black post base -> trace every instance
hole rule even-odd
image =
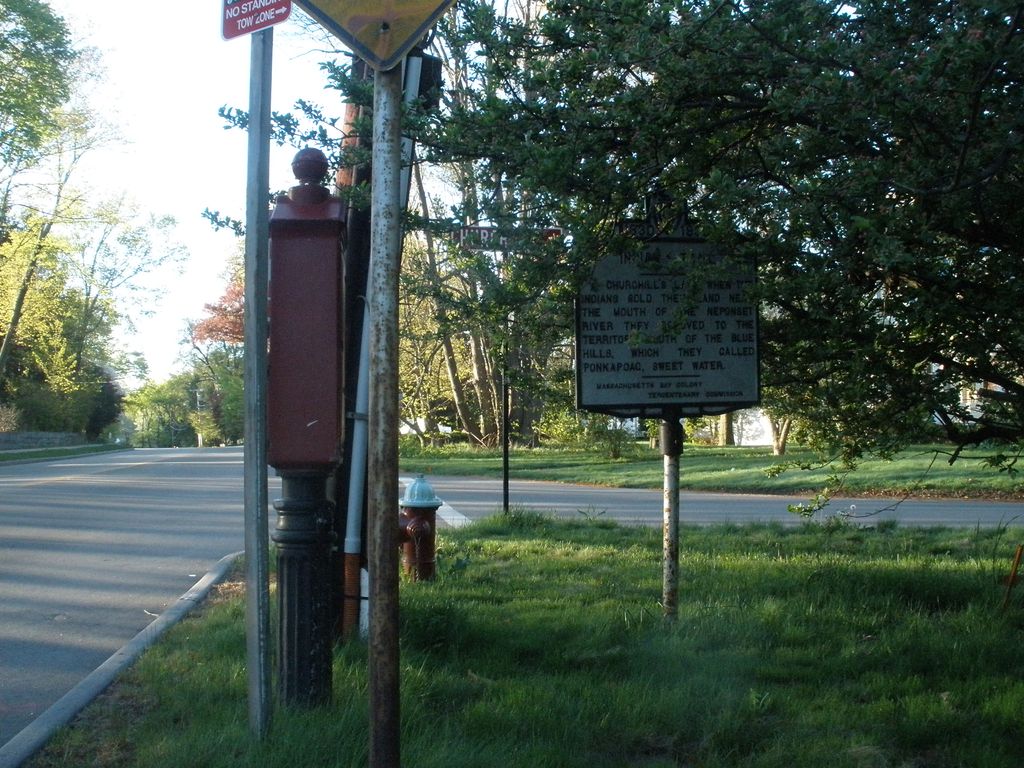
[[[314,472],[282,472],[282,498],[273,502],[278,514],[276,528],[270,536],[277,546],[278,558],[277,575],[278,583],[277,598],[279,610],[277,667],[279,692],[282,704],[312,706],[329,702],[332,688],[332,636],[330,616],[330,543],[328,535],[330,511],[326,496],[327,473]]]

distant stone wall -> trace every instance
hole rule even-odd
[[[74,433],[45,432],[8,432],[0,434],[0,450],[17,450],[81,445],[85,443],[84,435]]]

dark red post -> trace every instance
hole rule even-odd
[[[300,184],[278,199],[270,221],[270,334],[268,384],[268,461],[282,478],[282,497],[273,503],[279,517],[272,538],[278,549],[278,687],[284,704],[319,704],[330,700],[332,672],[331,571],[331,523],[333,511],[327,497],[327,480],[339,461],[342,432],[343,332],[342,269],[343,206],[320,184],[328,169],[326,157],[317,149],[303,149],[291,164]]]

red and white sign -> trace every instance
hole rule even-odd
[[[286,20],[291,12],[292,0],[224,0],[222,37],[229,39],[261,30]]]

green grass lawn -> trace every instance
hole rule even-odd
[[[984,450],[967,451],[952,465],[948,465],[948,446],[913,446],[892,460],[865,459],[855,471],[845,476],[842,494],[864,494],[971,497],[1020,498],[1024,493],[1024,476],[986,468],[982,460],[993,452]],[[689,490],[802,494],[816,492],[829,483],[836,467],[808,470],[795,467],[774,475],[772,469],[784,464],[814,464],[817,458],[807,450],[792,449],[786,457],[774,457],[768,447],[718,447],[686,445],[680,460],[680,487]],[[510,476],[516,478],[638,488],[661,488],[663,484],[662,457],[658,451],[637,442],[623,458],[611,459],[599,450],[514,449],[510,458]],[[401,460],[402,471],[435,474],[501,477],[502,466],[501,451],[455,447],[404,451]]]
[[[401,584],[402,764],[419,768],[640,768],[697,767],[871,768],[875,766],[1017,768],[1024,756],[1024,588],[1003,611],[1004,576],[1023,530],[980,531],[763,525],[682,528],[679,620],[666,626],[661,617],[661,531],[590,521],[559,522],[534,512],[521,511],[442,533],[437,582]],[[366,766],[367,755],[367,652],[359,642],[338,649],[335,656],[333,704],[317,710],[277,711],[267,740],[253,741],[247,726],[243,607],[238,585],[229,585],[224,594],[176,627],[71,728],[62,731],[32,767]]]

